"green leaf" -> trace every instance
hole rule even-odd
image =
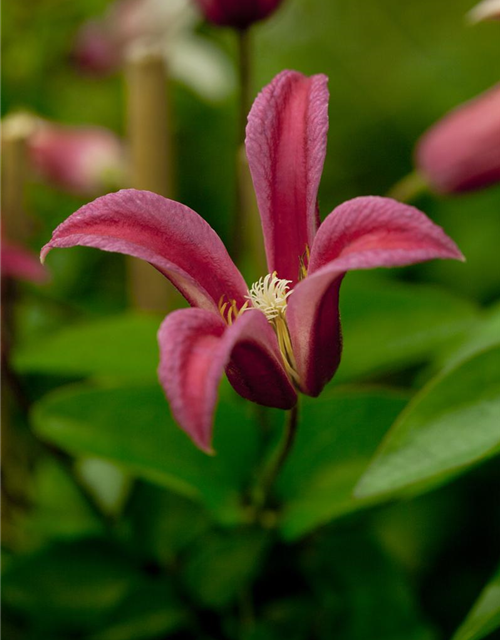
[[[256,530],[244,530],[240,532],[233,532],[231,536],[224,533],[213,533],[210,537],[206,537],[192,553],[188,559],[185,569],[184,578],[185,583],[192,596],[203,605],[212,608],[220,608],[226,606],[237,597],[239,593],[259,572],[260,566],[267,543],[267,536],[265,532]]]
[[[188,615],[174,594],[168,582],[161,581],[137,588],[120,604],[114,612],[111,621],[100,631],[90,636],[89,640],[147,640],[167,637],[186,624]]]
[[[366,377],[375,374],[390,372],[424,362],[439,348],[454,342],[475,324],[479,312],[471,303],[436,287],[398,283],[381,280],[379,276],[360,274],[349,274],[343,286],[340,300],[344,342],[344,350],[340,367],[334,379],[334,383]]]
[[[232,394],[230,399],[221,400],[216,417],[214,445],[217,455],[211,457],[199,451],[173,420],[162,390],[155,386],[125,386],[110,388],[96,388],[89,385],[77,385],[51,393],[35,406],[33,412],[33,425],[39,436],[75,455],[98,457],[117,463],[138,476],[171,489],[191,498],[200,500],[221,520],[228,522],[240,519],[240,493],[248,481],[256,458],[258,428],[253,419],[253,407]]]
[[[305,400],[300,415],[300,424],[293,450],[279,479],[277,489],[285,505],[281,523],[281,530],[286,539],[294,539],[306,533],[315,527],[335,518],[363,507],[369,503],[353,499],[352,491],[367,465],[382,438],[406,403],[407,397],[400,393],[381,390],[370,390],[360,391],[339,389],[318,400]]]
[[[500,344],[500,304],[497,304],[478,322],[474,324],[470,331],[464,336],[459,345],[447,350],[437,361],[437,365],[444,369],[452,368],[462,361],[482,350]]]
[[[34,532],[52,538],[69,539],[101,533],[103,528],[95,513],[83,497],[82,493],[67,469],[54,459],[46,456],[39,461],[35,469],[34,482],[34,488],[35,492],[33,509],[28,516],[27,526]]]
[[[357,486],[355,491],[356,497],[365,498],[392,494],[411,488],[412,493],[433,483],[442,482],[480,461],[500,452],[500,347],[495,347],[478,354],[439,376],[428,384],[413,400],[395,423],[371,465]]]
[[[494,576],[481,593],[475,604],[465,620],[453,637],[453,640],[480,640],[484,638],[500,627],[500,567]]]
[[[19,556],[10,563],[3,577],[2,584],[4,602],[13,609],[38,619],[43,619],[62,626],[66,625],[79,629],[96,627],[104,617],[119,604],[141,575],[128,565],[126,560],[114,546],[95,540],[88,540],[74,543],[60,543],[28,556]]]
[[[156,335],[161,322],[161,317],[128,313],[121,315],[68,327],[33,344],[26,344],[13,354],[13,365],[19,373],[38,373],[74,376],[103,376],[145,381],[155,381],[158,362],[158,348]]]
[[[209,520],[205,511],[201,509],[199,504],[163,488],[147,483],[139,483],[132,497],[129,509],[131,516],[135,547],[140,550],[148,560],[154,560],[164,566],[171,565],[175,560],[176,556],[196,541],[207,529],[209,525]]]

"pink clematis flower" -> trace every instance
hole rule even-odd
[[[125,170],[125,154],[124,145],[116,135],[107,129],[96,127],[69,127],[40,120],[28,140],[28,150],[31,161],[35,169],[43,179],[57,187],[81,195],[96,195],[113,186],[117,186],[123,181]]]
[[[245,29],[255,22],[265,19],[278,8],[283,0],[195,0],[207,19],[215,24],[222,26],[229,26],[238,29]]]
[[[242,397],[266,406],[289,409],[296,404],[298,391],[316,397],[337,370],[342,352],[338,300],[341,281],[348,270],[407,265],[435,258],[462,258],[461,253],[444,232],[417,209],[383,197],[360,197],[338,206],[320,226],[317,203],[317,194],[326,151],[328,123],[328,102],[327,77],[319,75],[308,78],[294,71],[284,71],[256,99],[248,119],[246,148],[261,215],[269,272],[249,289],[214,230],[197,214],[186,206],[148,192],[129,190],[105,196],[81,208],[56,229],[50,242],[42,249],[42,258],[53,248],[81,245],[132,255],[150,262],[176,286],[194,308],[175,311],[167,316],[159,331],[160,356],[159,377],[177,421],[201,449],[209,452],[218,385],[225,369],[231,384]]]
[[[496,85],[488,91],[452,111],[425,133],[419,142],[416,151],[417,166],[432,188],[441,193],[456,193],[483,188],[500,181],[500,85]]]

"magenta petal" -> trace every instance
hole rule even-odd
[[[173,312],[164,320],[158,335],[161,354],[159,370],[160,381],[170,402],[172,413],[180,425],[203,451],[211,452],[213,417],[217,398],[218,386],[226,366],[231,370],[235,367],[238,376],[240,364],[245,372],[245,378],[240,387],[246,397],[259,403],[286,408],[291,408],[296,402],[295,392],[288,380],[280,362],[275,337],[272,343],[268,330],[274,335],[264,315],[258,311],[244,312],[229,329],[220,316],[202,309],[190,309]]]
[[[130,189],[104,196],[81,208],[58,227],[54,232],[51,240],[42,250],[42,259],[55,247],[87,246],[130,255],[148,261],[169,279],[193,306],[214,310],[223,295],[229,301],[234,299],[239,307],[245,303],[247,288],[243,278],[229,256],[221,240],[210,226],[197,214],[186,206],[150,192]]]
[[[387,198],[375,197],[361,197],[349,201],[336,208],[327,218],[319,230],[312,248],[308,278],[298,284],[290,298],[287,310],[287,317],[302,390],[309,395],[317,396],[335,372],[340,361],[341,345],[341,336],[338,306],[338,294],[343,275],[351,269],[364,269],[403,266],[438,258],[464,259],[462,255],[451,239],[419,210]]]
[[[279,277],[297,283],[299,269],[299,259],[312,244],[319,222],[317,206],[317,195],[326,152],[328,125],[328,93],[326,76],[318,75],[309,78],[297,72],[285,71],[278,75],[258,96],[249,115],[247,128],[246,149],[260,211],[268,264],[270,272],[277,271]]]

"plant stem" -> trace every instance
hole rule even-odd
[[[394,184],[388,192],[387,196],[399,201],[407,203],[412,201],[428,190],[428,186],[423,177],[417,172],[415,171],[408,174]]]
[[[233,221],[232,252],[233,259],[237,262],[244,249],[243,242],[247,220],[245,189],[245,177],[243,173],[241,157],[244,147],[247,118],[250,105],[251,68],[251,47],[249,29],[237,31],[238,59],[239,99],[238,114],[238,129],[235,159],[236,163],[236,184],[235,213]]]
[[[283,437],[281,442],[264,474],[260,495],[260,507],[265,508],[269,502],[273,486],[291,451],[294,443],[298,424],[298,402],[288,413]]]

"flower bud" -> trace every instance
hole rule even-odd
[[[500,84],[452,111],[439,121],[424,134],[417,145],[416,160],[418,168],[431,187],[442,193],[455,193],[483,188],[500,181]]]
[[[1,244],[1,277],[38,283],[42,283],[48,280],[49,275],[46,269],[40,262],[39,258],[24,248],[18,245],[5,240],[2,237]]]
[[[215,24],[222,26],[229,26],[238,29],[245,29],[255,22],[259,21],[266,18],[278,8],[283,0],[195,0],[207,19]]]
[[[81,195],[96,195],[113,188],[120,187],[125,171],[125,157],[123,145],[117,136],[104,128],[94,127],[76,127],[62,126],[42,121],[28,141],[29,156],[35,169],[43,179],[57,187]]]

